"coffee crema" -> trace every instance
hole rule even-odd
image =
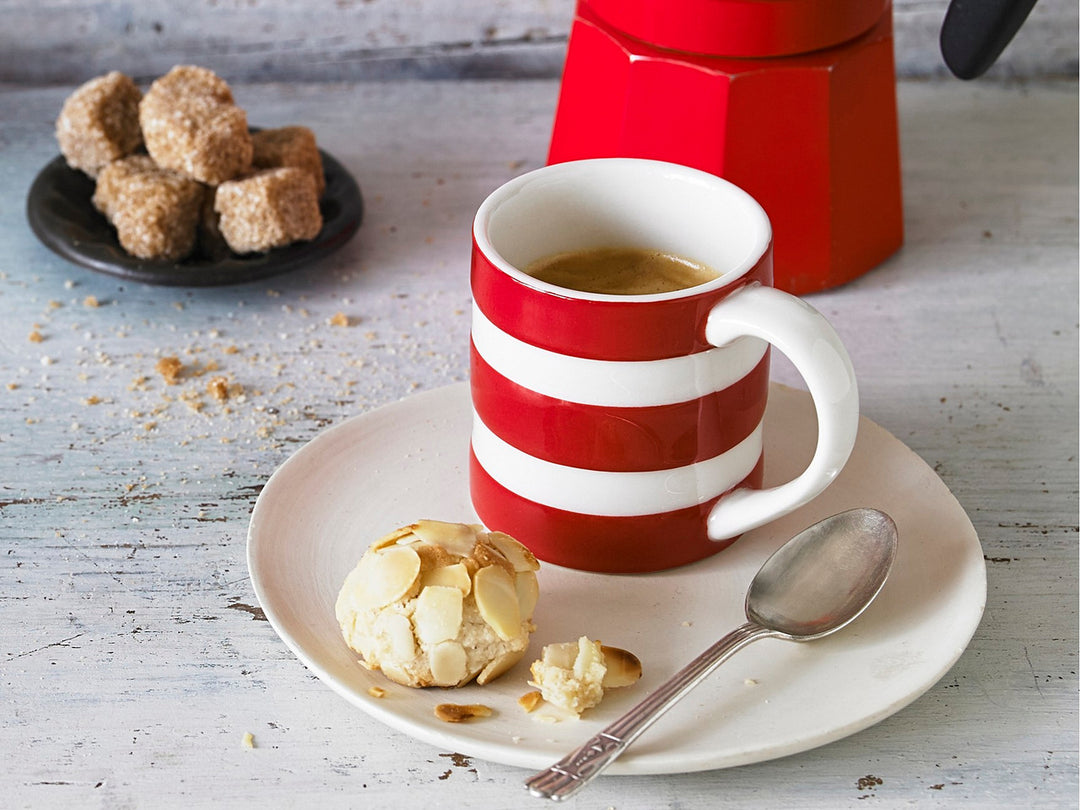
[[[532,262],[523,270],[530,276],[557,286],[581,292],[620,295],[644,295],[671,292],[697,286],[718,279],[719,273],[707,266],[667,252],[643,248],[617,248],[605,247],[559,253]]]

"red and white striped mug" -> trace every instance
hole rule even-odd
[[[843,467],[854,444],[858,418],[858,390],[849,356],[826,319],[802,300],[772,288],[771,228],[764,210],[746,192],[716,176],[674,164],[628,157],[556,163],[513,179],[491,194],[479,208],[473,227],[471,381],[474,415],[470,457],[470,494],[479,518],[490,528],[512,534],[546,562],[603,573],[656,571],[701,559],[723,549],[743,533],[800,507],[825,489]],[[707,265],[720,277],[687,289],[648,295],[619,295],[578,292],[538,280],[522,270],[547,255],[604,247],[637,247],[663,251]],[[807,469],[792,481],[762,490],[762,422],[769,386],[769,343],[780,349],[801,373],[813,398],[819,424],[817,449]]]

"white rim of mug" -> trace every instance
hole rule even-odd
[[[645,303],[686,298],[726,287],[753,269],[767,250],[772,237],[771,222],[759,202],[742,188],[715,175],[676,163],[642,158],[594,158],[546,165],[509,180],[490,194],[479,207],[474,219],[473,236],[479,250],[496,269],[524,285],[545,294],[575,300],[632,303]],[[611,294],[577,291],[542,281],[524,272],[505,259],[490,241],[487,227],[493,211],[505,201],[521,192],[525,186],[540,176],[584,170],[595,164],[632,166],[636,169],[678,175],[681,180],[714,187],[740,200],[760,221],[756,242],[744,261],[722,272],[716,279],[699,285],[669,292],[648,294]]]

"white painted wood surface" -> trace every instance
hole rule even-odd
[[[306,671],[262,619],[246,574],[244,532],[257,493],[275,467],[325,427],[411,393],[467,378],[469,224],[475,207],[499,182],[543,162],[558,85],[540,81],[233,86],[254,124],[306,123],[358,179],[367,200],[366,220],[354,241],[322,264],[271,280],[232,288],[182,290],[125,283],[66,264],[37,243],[24,222],[25,194],[36,171],[56,153],[51,126],[67,89],[0,89],[0,738],[0,801],[7,807],[540,807],[521,792],[524,772],[418,743],[354,710]],[[754,766],[682,776],[605,778],[568,805],[581,808],[1075,807],[1077,802],[1077,418],[1078,412],[1077,83],[999,84],[944,82],[900,85],[907,241],[901,253],[848,287],[812,296],[851,348],[866,415],[898,436],[937,470],[972,518],[988,560],[989,596],[985,617],[967,652],[945,678],[914,704],[866,731],[818,750]],[[213,362],[246,393],[224,407],[205,394],[206,375],[166,387],[153,366],[164,355],[176,355],[195,372]],[[329,324],[340,311],[351,325]]]
[[[425,78],[468,77],[558,77],[576,0],[316,0],[302,3],[291,0],[211,0],[178,3],[167,0],[0,0],[0,82],[75,83],[115,68],[144,79],[159,75],[178,63],[194,63],[215,69],[235,81],[328,81],[399,77]],[[1023,27],[989,74],[998,77],[1076,76],[1078,9],[1075,0],[1039,0]],[[947,72],[939,51],[939,35],[948,0],[893,0],[897,71],[901,76],[940,76]]]

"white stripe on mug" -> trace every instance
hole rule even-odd
[[[686,402],[728,388],[750,373],[761,361],[768,347],[765,341],[751,337],[740,338],[725,346],[685,356],[649,361],[609,361],[580,358],[556,353],[529,344],[506,333],[493,324],[474,303],[472,317],[472,339],[478,353],[500,375],[525,388],[546,396],[586,405],[613,407],[648,407]]]
[[[478,462],[497,483],[528,500],[550,507],[581,514],[613,516],[633,516],[665,513],[705,503],[732,488],[748,476],[758,462],[762,451],[762,426],[761,422],[748,437],[731,449],[710,459],[674,469],[639,472],[611,472],[576,468],[544,461],[521,451],[496,436],[473,411],[472,448]]]

